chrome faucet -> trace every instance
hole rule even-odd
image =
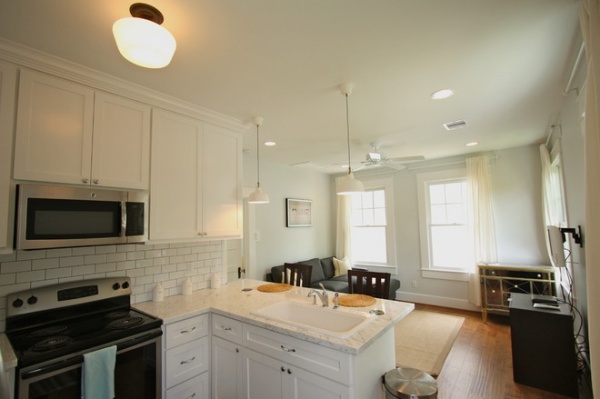
[[[316,304],[316,296],[318,296],[322,303],[322,307],[328,307],[329,305],[329,299],[328,294],[325,288],[322,283],[318,283],[324,291],[320,292],[319,291],[315,289],[311,289],[308,294],[308,297],[313,297],[314,299],[314,304]]]

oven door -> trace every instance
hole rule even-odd
[[[161,330],[154,330],[114,343],[109,343],[105,347],[117,344],[117,350],[115,370],[115,391],[116,399],[158,399],[161,395]],[[80,399],[83,358],[83,353],[78,353],[58,360],[25,368],[19,371],[17,385],[17,399]],[[103,349],[99,347],[92,350]]]

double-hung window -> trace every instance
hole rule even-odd
[[[393,220],[393,182],[391,178],[382,178],[375,180],[363,180],[365,191],[361,193],[353,193],[351,199],[351,225],[352,259],[354,264],[380,266],[395,266],[395,250]]]
[[[469,212],[466,171],[462,169],[425,173],[418,175],[420,232],[422,267],[424,277],[430,277],[462,280],[467,278],[467,273],[473,261],[474,255],[472,232],[469,226]]]

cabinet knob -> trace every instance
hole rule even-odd
[[[287,372],[288,374],[292,374],[291,368],[290,370],[288,367]]]
[[[285,372],[285,367],[281,366],[281,371],[284,372]]]
[[[95,184],[99,184],[100,183],[99,179],[94,179],[93,182]]]
[[[236,353],[239,353],[240,352],[239,348],[234,349],[236,350]]]
[[[87,178],[83,178],[82,181],[83,183],[87,184],[89,181],[89,179]]]

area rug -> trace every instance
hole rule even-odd
[[[424,371],[435,377],[440,373],[444,362],[453,344],[464,321],[463,317],[440,314],[423,311],[415,310],[395,325],[396,367],[409,367]]]

